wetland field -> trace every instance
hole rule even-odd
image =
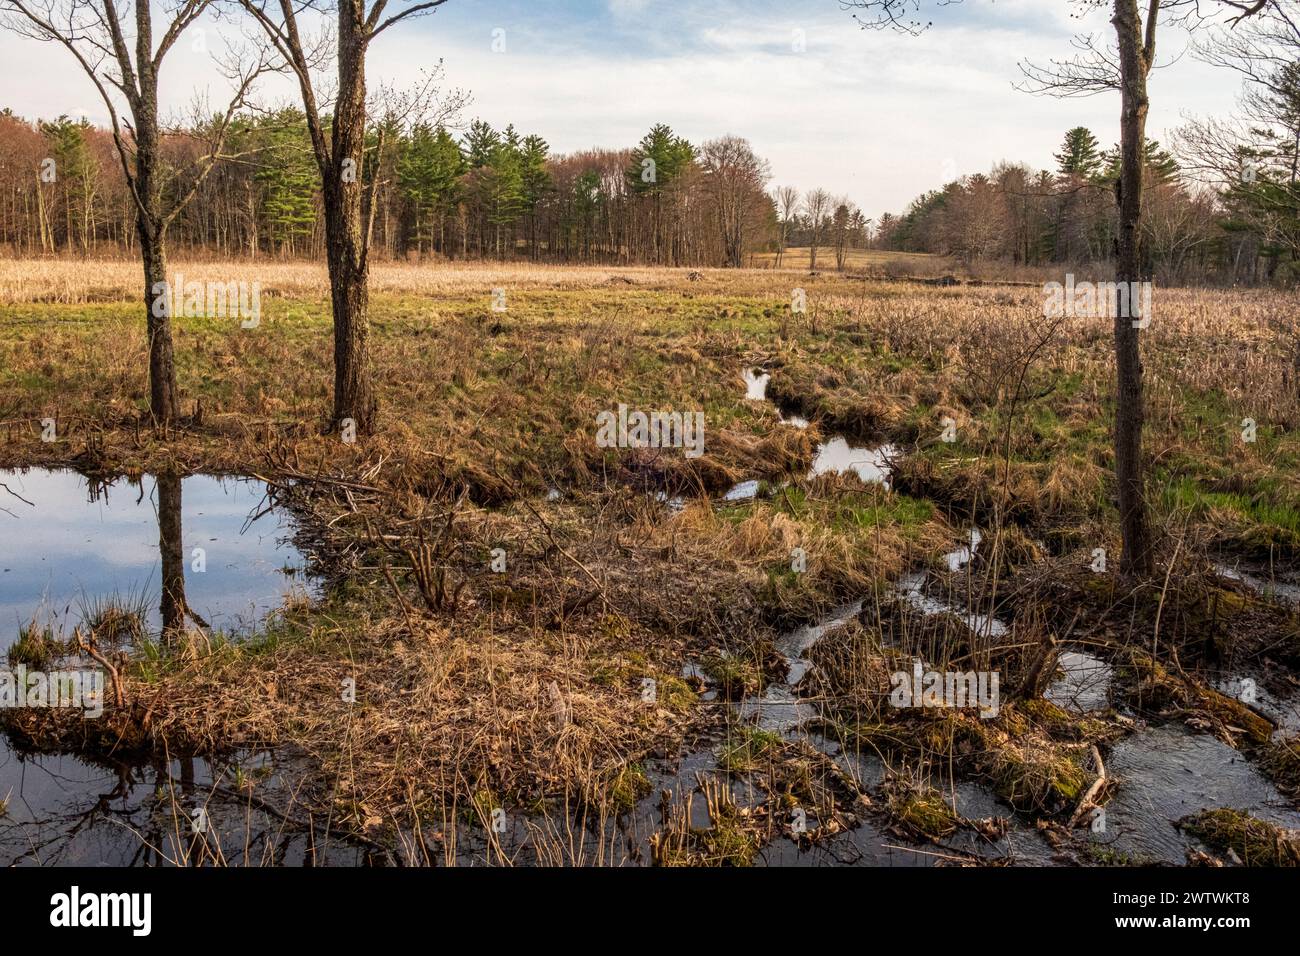
[[[1156,287],[1141,344],[1147,401],[1143,449],[1157,573],[1137,583],[1123,576],[1114,477],[1115,374],[1111,319],[1045,315],[1043,281],[972,276],[935,257],[911,256],[895,270],[867,258],[841,271],[461,264],[375,264],[370,275],[369,350],[379,412],[369,435],[331,426],[332,316],[323,264],[176,262],[187,280],[260,282],[259,321],[179,315],[172,321],[182,414],[165,429],[152,424],[138,261],[0,261],[0,640],[10,676],[0,714],[0,863],[92,865],[1297,866],[1300,853],[1300,351],[1294,291]],[[86,671],[102,676],[91,707],[22,706],[33,689],[13,675]]]

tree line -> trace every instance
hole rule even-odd
[[[779,267],[789,246],[812,249],[811,267],[844,268],[848,250],[865,247],[947,255],[966,261],[1005,260],[1021,264],[1101,262],[1111,258],[1116,236],[1115,186],[1121,169],[1117,149],[1103,150],[1092,131],[1078,126],[1066,132],[1052,172],[1009,161],[926,192],[899,214],[886,213],[875,223],[846,198],[781,185],[764,195],[768,167],[743,140],[726,136],[695,147],[661,123],[633,147],[553,156],[545,139],[475,121],[461,135],[424,121],[402,131],[390,123],[369,133],[367,177],[376,178],[373,242],[382,258],[526,258],[557,261],[642,263],[687,266],[745,264],[753,251],[774,252]],[[1225,144],[1222,122],[1189,123],[1174,135],[1185,165],[1152,139],[1145,142],[1146,194],[1143,248],[1148,271],[1167,282],[1217,277],[1234,282],[1280,281],[1294,277],[1300,257],[1300,189],[1296,179],[1300,142],[1300,67],[1286,71],[1285,94],[1266,100],[1290,126],[1259,143]],[[0,112],[0,241],[14,255],[115,253],[134,249],[133,209],[128,187],[114,161],[111,134],[82,120],[25,121],[7,109]],[[310,257],[324,254],[322,194],[304,115],[299,109],[238,117],[226,137],[232,159],[219,161],[172,226],[174,244],[193,252],[226,257]],[[166,146],[180,156],[205,141],[203,130],[173,132]],[[377,148],[381,131],[390,145],[380,154]]]
[[[474,120],[461,133],[425,120],[405,127],[390,119],[367,130],[361,179],[373,185],[373,212],[368,215],[374,253],[383,258],[511,258],[697,266],[743,265],[752,251],[770,248],[777,231],[776,205],[766,191],[769,167],[741,137],[727,135],[693,145],[662,123],[651,128],[635,147],[552,155],[544,138]],[[173,246],[218,257],[319,257],[326,250],[325,199],[305,114],[297,108],[236,116],[225,138],[226,159],[219,159],[169,229]],[[134,210],[129,185],[113,155],[112,132],[67,117],[31,122],[6,109],[0,113],[0,243],[14,255],[68,254],[91,255],[134,251]],[[174,166],[204,149],[208,130],[200,127],[172,130],[162,143]]]
[[[784,185],[767,192],[768,166],[743,140],[729,135],[694,146],[660,123],[634,147],[552,155],[544,138],[474,120],[461,134],[426,121],[402,129],[391,121],[368,132],[364,177],[374,181],[373,247],[382,258],[525,258],[550,261],[705,266],[746,265],[755,251],[774,253],[779,268],[789,247],[811,248],[810,268],[845,268],[848,250],[862,248],[943,254],[966,261],[1004,260],[1025,265],[1102,262],[1113,257],[1118,213],[1114,192],[1121,166],[1117,149],[1102,149],[1095,134],[1081,126],[1066,132],[1051,172],[1010,160],[918,196],[903,212],[870,219],[850,200],[816,187],[805,193]],[[1147,139],[1143,247],[1147,271],[1168,282],[1213,278],[1234,282],[1286,281],[1300,269],[1300,67],[1285,71],[1284,91],[1266,100],[1286,130],[1258,142],[1227,143],[1222,122],[1195,121],[1174,133],[1179,156]],[[0,242],[12,255],[96,255],[135,251],[134,206],[108,131],[65,116],[33,122],[0,110]],[[172,225],[173,243],[191,253],[225,257],[318,257],[324,254],[323,195],[304,113],[291,108],[236,117],[226,135],[228,159],[219,160]],[[208,129],[175,130],[164,140],[174,165],[203,147]],[[1259,133],[1262,106],[1256,103],[1254,132]]]
[[[1078,126],[1065,134],[1053,171],[1036,171],[1023,163],[1001,162],[988,173],[965,176],[916,198],[902,214],[883,214],[875,238],[880,249],[945,254],[965,261],[1000,260],[1029,265],[1100,262],[1112,259],[1117,238],[1118,210],[1115,197],[1121,166],[1117,149],[1102,150],[1094,133]],[[1218,182],[1199,177],[1155,141],[1147,138],[1143,151],[1145,189],[1142,228],[1142,271],[1164,282],[1215,280],[1234,283],[1285,282],[1300,277],[1300,198],[1296,162],[1300,123],[1293,124],[1285,140],[1258,147],[1241,142],[1217,158]],[[1192,124],[1176,133],[1179,151],[1198,161],[1187,142],[1202,127]],[[1293,117],[1300,118],[1300,87],[1294,89]]]

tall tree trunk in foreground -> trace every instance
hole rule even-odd
[[[196,159],[187,164],[178,178],[162,153],[158,108],[159,72],[166,56],[184,34],[208,9],[213,0],[179,0],[167,5],[138,0],[132,4],[135,26],[114,0],[4,0],[6,25],[23,34],[63,46],[94,85],[109,115],[114,144],[134,210],[143,268],[145,313],[149,352],[150,412],[154,423],[167,426],[179,417],[179,394],[174,363],[170,306],[182,300],[178,290],[167,291],[165,240],[168,226],[190,201],[221,156],[233,118],[242,107],[254,80],[267,68],[261,52],[251,58],[245,50],[236,64],[222,68],[235,88],[224,114],[218,114]],[[156,45],[153,9],[166,7]],[[118,99],[123,100],[131,122],[124,122]],[[43,237],[47,221],[42,211]]]
[[[1121,71],[1121,173],[1116,187],[1119,211],[1116,280],[1120,286],[1143,281],[1140,225],[1143,197],[1145,131],[1148,108],[1147,78],[1153,58],[1158,0],[1151,0],[1145,40],[1136,0],[1115,0],[1115,14],[1112,21],[1117,33]],[[1130,309],[1115,309],[1114,328],[1117,375],[1115,438],[1117,494],[1123,546],[1121,572],[1125,577],[1142,578],[1153,572],[1153,546],[1145,491],[1142,443],[1144,416],[1143,373],[1138,330],[1134,324],[1136,295],[1128,296]]]
[[[321,177],[326,223],[326,247],[334,325],[335,370],[333,420],[334,428],[351,418],[358,435],[374,431],[377,408],[368,355],[368,254],[372,228],[366,220],[362,172],[367,122],[365,66],[369,43],[388,28],[410,18],[432,12],[448,0],[422,0],[384,18],[390,0],[336,0],[336,27],[337,92],[332,112],[319,101],[312,74],[316,64],[316,49],[301,36],[297,15],[304,7],[287,0],[238,0],[257,21],[298,82],[314,154]],[[372,217],[380,163],[376,161],[368,199]]]
[[[329,267],[334,325],[334,362],[335,370],[333,422],[336,426],[345,419],[353,419],[358,433],[367,435],[373,430],[377,404],[371,380],[368,351],[368,238],[364,232],[362,168],[366,120],[365,49],[369,39],[364,22],[364,4],[344,0],[339,4],[338,33],[338,94],[331,130],[331,164],[322,170],[325,195],[327,258]]]
[[[140,244],[145,286],[146,326],[149,350],[150,409],[153,420],[159,424],[169,424],[179,417],[179,393],[175,369],[171,314],[183,297],[183,290],[173,289],[168,292],[165,246],[167,225],[160,212],[162,188],[158,166],[159,150],[156,73],[149,54],[150,44],[146,4],[140,4],[146,15],[136,20],[140,36],[138,91],[131,106],[136,123],[135,158],[136,231]]]

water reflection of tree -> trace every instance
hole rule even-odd
[[[184,631],[187,616],[203,628],[208,624],[187,604],[185,588],[185,565],[182,524],[182,479],[176,471],[158,473],[156,481],[160,553],[162,573],[162,590],[160,606],[164,639],[170,639]]]
[[[165,472],[158,475],[156,479],[160,554],[162,571],[161,613],[164,637],[179,633],[184,627],[186,605],[182,535],[182,480],[176,472]]]
[[[142,764],[115,761],[73,762],[70,773],[65,773],[67,757],[45,756],[23,761],[25,771],[40,773],[67,793],[63,805],[42,798],[39,816],[26,802],[21,791],[11,796],[14,811],[0,819],[0,866],[84,864],[89,853],[93,863],[126,866],[314,865],[332,860],[355,865],[369,858],[312,820],[291,819],[243,789],[233,787],[236,775],[233,765],[194,758],[158,759]],[[101,769],[104,775],[92,782],[82,778],[90,765]],[[195,827],[195,811],[202,807],[207,815],[205,828]]]

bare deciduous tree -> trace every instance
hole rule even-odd
[[[7,27],[21,34],[66,48],[95,87],[109,114],[114,143],[134,207],[136,228],[143,265],[149,360],[150,410],[154,422],[165,425],[179,418],[179,396],[175,368],[170,309],[158,303],[159,290],[167,288],[166,239],[169,226],[185,208],[219,159],[229,159],[221,154],[235,114],[243,106],[256,78],[268,68],[261,51],[236,50],[220,65],[234,91],[224,112],[204,127],[204,141],[198,157],[180,168],[173,168],[164,156],[163,141],[166,134],[159,113],[159,77],[164,60],[183,35],[209,8],[211,0],[178,0],[168,7],[156,45],[153,5],[145,0],[119,4],[113,0],[0,0]]]
[[[390,0],[312,0],[238,0],[257,21],[299,85],[313,151],[321,176],[333,320],[335,381],[332,423],[336,426],[350,418],[361,435],[373,432],[377,407],[368,354],[368,283],[370,231],[365,210],[373,207],[377,177],[372,177],[368,194],[362,175],[367,128],[366,59],[372,40],[394,25],[442,6],[448,0],[424,0],[385,16]],[[323,103],[314,73],[326,49],[318,38],[305,38],[299,15],[305,12],[334,13],[334,58],[337,74],[332,104]],[[382,134],[376,150],[382,152]]]
[[[770,216],[771,202],[763,190],[771,174],[767,162],[756,155],[746,139],[731,135],[727,135],[704,143],[700,150],[699,159],[704,175],[705,188],[715,207],[726,264],[732,267],[741,267],[746,237],[760,224],[758,218],[765,209]]]
[[[1146,0],[1145,18],[1137,0],[1074,0],[1084,13],[1109,7],[1116,40],[1114,48],[1087,34],[1074,38],[1075,54],[1064,60],[1052,60],[1047,68],[1022,63],[1028,91],[1059,96],[1085,96],[1117,89],[1121,94],[1121,170],[1115,186],[1119,217],[1115,255],[1117,283],[1139,282],[1147,277],[1141,246],[1146,133],[1149,106],[1148,77],[1156,62],[1156,38],[1162,12],[1191,30],[1219,13],[1230,27],[1262,13],[1283,11],[1290,0]],[[1117,308],[1114,325],[1117,378],[1115,440],[1117,494],[1123,544],[1121,573],[1130,578],[1147,578],[1154,570],[1154,548],[1144,484],[1144,466],[1141,453],[1144,410],[1142,369],[1137,326],[1129,315],[1120,315]],[[960,0],[841,0],[842,6],[862,11],[853,17],[866,29],[893,29],[916,36],[931,25],[920,17],[930,1],[940,6]]]
[[[810,235],[810,271],[815,271],[819,243],[825,222],[831,211],[833,200],[829,193],[825,189],[817,188],[812,190],[805,196],[803,206],[804,214],[807,218]]]
[[[792,186],[782,186],[775,189],[774,198],[778,211],[779,222],[778,246],[776,260],[776,267],[780,269],[787,242],[791,222],[796,213],[800,198],[799,190]]]

